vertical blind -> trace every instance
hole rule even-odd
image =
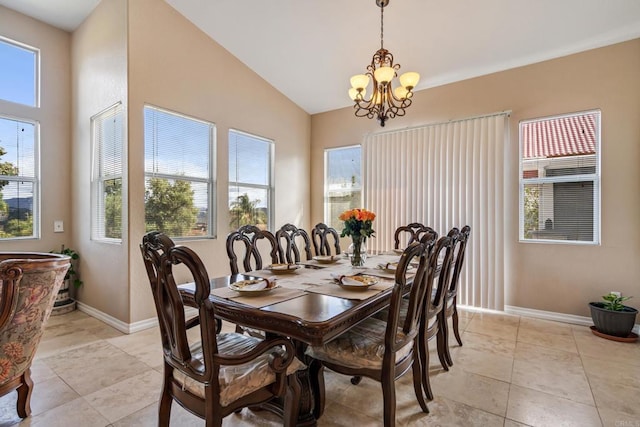
[[[508,112],[473,118],[396,131],[367,135],[363,145],[364,206],[378,214],[375,223],[376,237],[366,244],[375,250],[387,250],[393,247],[393,233],[398,226],[414,222],[419,222],[432,227],[443,236],[453,227],[471,226],[471,237],[467,247],[465,266],[460,277],[458,302],[463,305],[502,310],[504,305],[504,198],[505,142],[508,137]]]

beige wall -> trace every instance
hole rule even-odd
[[[198,29],[162,0],[136,0],[129,2],[129,140],[130,217],[129,252],[131,257],[130,274],[131,323],[155,316],[148,282],[138,247],[144,232],[143,177],[143,106],[149,104],[179,112],[215,123],[217,130],[216,166],[217,186],[217,239],[184,243],[200,253],[211,277],[228,274],[229,268],[225,248],[225,238],[229,231],[227,214],[228,162],[228,130],[232,128],[275,140],[275,225],[279,226],[288,221],[307,228],[309,221],[309,174],[310,116],[294,104]]]
[[[91,195],[90,191],[91,163],[91,117],[120,101],[127,108],[127,0],[107,0],[99,3],[93,12],[72,35],[73,109],[73,170],[72,195],[74,214],[74,244],[81,256],[81,272],[84,283],[78,292],[78,300],[88,306],[128,323],[129,317],[128,248],[126,230],[122,244],[117,244],[92,241],[90,233],[91,221]]]
[[[640,39],[418,92],[405,117],[390,120],[384,129],[396,129],[512,109],[510,142],[507,157],[511,163],[506,186],[506,254],[507,276],[506,305],[563,313],[588,316],[587,302],[597,300],[610,290],[622,291],[626,295],[636,295],[628,304],[639,308],[640,246],[640,193],[637,188],[640,181],[640,77]],[[525,119],[598,108],[602,110],[602,238],[599,246],[518,243],[518,122]],[[354,117],[351,107],[312,116],[311,157],[320,160],[325,148],[361,143],[365,134],[381,130],[376,121]],[[312,223],[322,221],[323,168],[321,162],[312,162]]]
[[[73,246],[73,219],[70,200],[71,163],[72,157],[70,150],[71,136],[70,128],[71,118],[70,84],[71,80],[69,51],[70,37],[68,33],[0,6],[0,36],[40,49],[41,68],[41,104],[39,108],[30,107],[0,100],[0,114],[14,118],[36,120],[40,126],[40,146],[41,160],[40,171],[42,179],[41,190],[41,238],[15,241],[5,241],[0,244],[0,251],[48,251],[59,248],[62,244]],[[65,233],[53,233],[53,220],[64,220]]]

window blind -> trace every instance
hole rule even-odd
[[[504,267],[503,263],[504,243],[504,148],[508,133],[508,113],[494,115],[461,120],[390,132],[368,135],[363,145],[364,206],[377,214],[375,222],[376,237],[367,242],[367,246],[375,250],[388,250],[392,248],[394,231],[398,226],[417,221],[431,227],[443,236],[453,227],[471,226],[472,230],[463,270],[460,278],[458,304],[501,310],[504,305]]]
[[[92,166],[92,220],[91,235],[93,240],[112,240],[121,241],[123,230],[123,216],[126,209],[126,199],[122,196],[127,187],[124,181],[125,147],[125,121],[124,108],[120,102],[91,118],[92,126],[93,159]]]

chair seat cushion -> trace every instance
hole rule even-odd
[[[307,348],[307,355],[319,360],[353,368],[360,368],[381,369],[385,350],[384,342],[387,325],[385,321],[373,318],[369,318],[323,346],[311,347]],[[402,360],[412,351],[413,340],[409,342],[396,352],[396,361]],[[396,337],[396,341],[402,341],[406,339],[405,334],[399,328]]]
[[[257,390],[275,382],[275,374],[268,365],[271,352],[266,352],[250,362],[242,365],[224,365],[220,367],[219,375],[220,397],[220,405],[225,406]],[[222,333],[217,336],[218,350],[220,354],[229,355],[238,355],[248,352],[259,343],[260,339],[236,333]],[[204,386],[201,382],[195,380],[174,368],[173,375],[175,380],[191,393],[204,399],[205,395]],[[288,375],[305,368],[305,365],[295,357],[287,369]],[[193,357],[202,360],[202,352],[201,341],[190,347]],[[273,349],[281,354],[284,349]]]

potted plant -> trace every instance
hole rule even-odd
[[[80,258],[78,253],[74,250],[70,248],[66,248],[62,245],[60,251],[51,251],[51,253],[56,253],[66,255],[71,258],[70,266],[65,276],[64,281],[58,292],[53,308],[52,315],[57,315],[66,313],[75,310],[76,302],[71,297],[69,291],[71,285],[78,289],[83,284],[75,267],[77,262]]]
[[[591,312],[591,316],[595,326],[595,330],[601,334],[612,338],[616,337],[621,338],[637,338],[632,332],[638,310],[632,307],[623,305],[622,303],[632,297],[623,297],[616,293],[612,292],[602,297],[604,301],[600,302],[589,302]]]

